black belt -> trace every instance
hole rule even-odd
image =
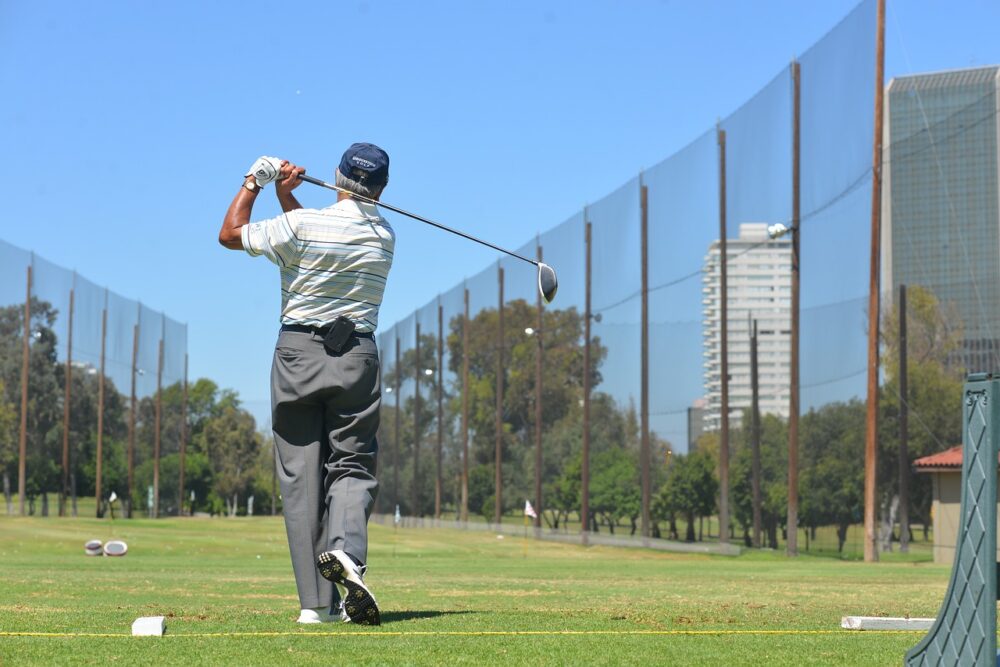
[[[330,330],[330,326],[322,327],[294,324],[282,324],[280,330],[293,332],[315,334],[324,337]],[[351,336],[362,338],[375,339],[374,332],[362,332],[354,331]]]

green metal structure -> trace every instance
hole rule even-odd
[[[951,579],[942,606],[929,633],[905,655],[905,666],[953,665],[993,667],[997,665],[997,492],[998,446],[1000,426],[1000,381],[991,374],[975,374],[968,377],[963,394],[964,429],[963,440],[961,516]]]

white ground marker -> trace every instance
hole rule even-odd
[[[163,636],[166,629],[165,620],[165,616],[154,616],[152,617],[141,617],[136,619],[132,625],[132,636]]]
[[[851,630],[904,630],[923,631],[930,630],[935,620],[934,618],[877,617],[856,616],[844,616],[841,621],[841,628]]]

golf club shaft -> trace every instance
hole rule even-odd
[[[342,188],[304,174],[300,174],[299,178],[304,181],[322,187],[347,194],[354,198],[381,207],[433,226],[442,230],[459,236],[524,261],[537,267],[540,264],[536,261],[463,232],[423,217],[383,202],[361,196]]]

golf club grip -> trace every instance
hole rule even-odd
[[[307,175],[300,173],[299,178],[304,181],[322,187],[347,194],[354,198],[381,207],[430,225],[442,230],[459,236],[524,261],[537,267],[538,262],[506,249],[447,226],[436,222],[386,203],[365,197]]]

